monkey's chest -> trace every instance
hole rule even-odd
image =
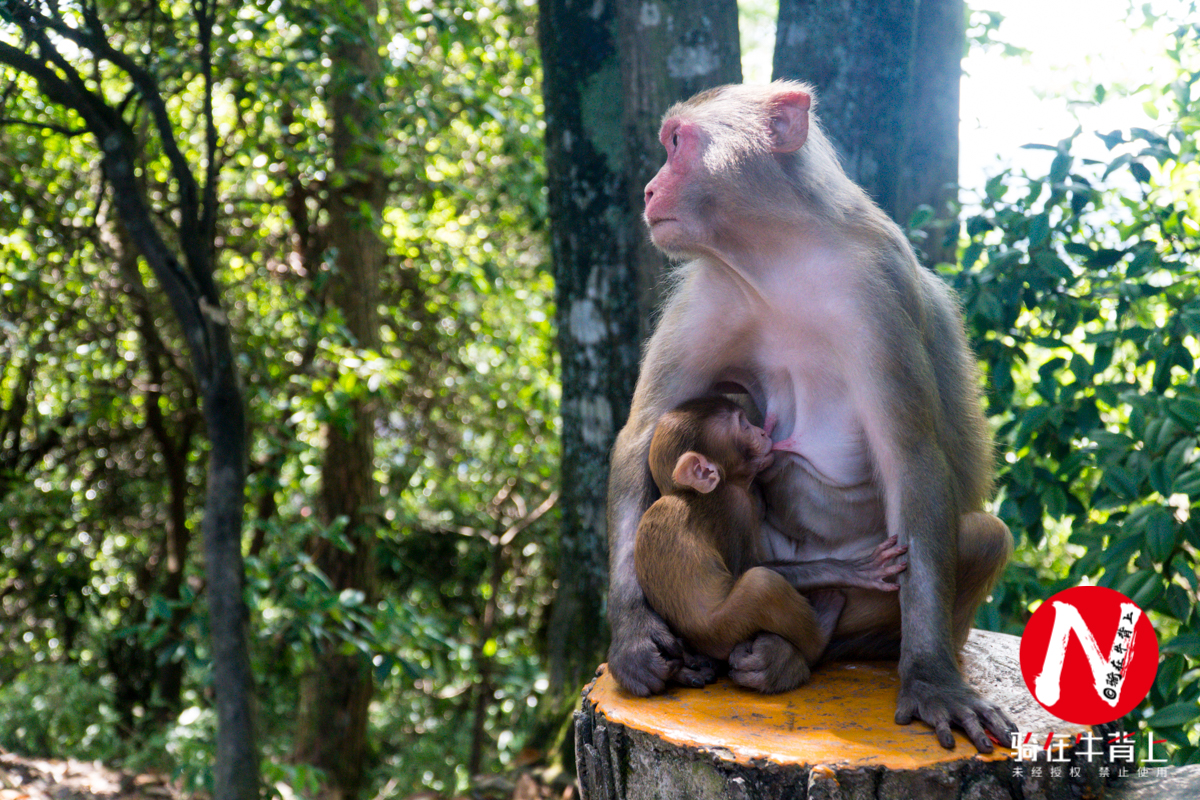
[[[763,541],[767,558],[807,560],[830,557],[849,558],[865,555],[886,536],[886,520],[882,495],[877,484],[871,480],[852,486],[832,486],[799,455],[787,453],[777,454],[777,468],[770,471],[770,478],[761,485],[766,510]]]
[[[767,413],[777,420],[773,437],[776,441],[776,464],[767,474],[762,490],[767,507],[767,525],[790,539],[789,546],[798,546],[803,550],[788,557],[814,558],[851,555],[850,550],[867,552],[883,538],[886,526],[881,492],[875,480],[875,472],[865,430],[837,364],[805,351],[789,365],[778,364],[764,383]]]
[[[803,460],[804,468],[823,484],[834,489],[856,487],[873,479],[873,468],[863,422],[856,408],[840,363],[830,351],[817,347],[807,348],[793,344],[792,348],[780,347],[759,357],[764,413],[775,425],[772,435],[777,452],[793,454]]]

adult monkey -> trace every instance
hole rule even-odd
[[[646,351],[628,420],[613,450],[609,492],[611,672],[626,690],[643,695],[661,691],[670,678],[693,684],[711,677],[704,662],[684,652],[680,642],[646,603],[636,578],[633,555],[637,522],[656,495],[646,461],[658,416],[686,399],[733,388],[747,392],[776,441],[776,463],[758,478],[767,509],[762,532],[767,557],[784,561],[863,558],[891,534],[909,551],[898,594],[851,589],[826,657],[899,657],[900,687],[895,721],[925,720],[946,748],[954,747],[950,724],[960,726],[980,752],[992,751],[989,733],[1006,743],[1015,727],[1003,712],[965,683],[956,658],[973,618],[1011,553],[1011,538],[1002,521],[980,510],[992,486],[991,441],[979,404],[977,374],[956,303],[942,282],[919,265],[901,230],[847,177],[811,113],[812,89],[791,81],[762,86],[727,86],[705,92],[667,112],[660,135],[668,160],[645,189],[646,217],[654,244],[673,258],[688,259]],[[731,678],[765,693],[791,689],[809,672],[799,652],[781,637],[764,632],[730,653]]]

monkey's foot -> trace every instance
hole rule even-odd
[[[712,659],[703,655],[691,653],[684,650],[681,665],[671,680],[677,683],[695,688],[700,688],[714,682],[717,677],[717,663]]]
[[[776,634],[760,633],[755,638],[739,644],[731,652],[728,659],[730,668],[729,677],[736,683],[746,688],[769,694],[791,690],[808,681],[811,676],[809,665],[791,643]]]
[[[1017,729],[1004,712],[993,703],[983,698],[960,678],[949,685],[917,680],[902,681],[895,720],[899,724],[907,724],[918,718],[933,727],[937,738],[943,748],[954,749],[954,740],[951,730],[951,725],[961,728],[980,753],[992,753],[994,740],[1007,746]]]

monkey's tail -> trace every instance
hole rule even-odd
[[[894,660],[900,657],[900,637],[897,631],[895,634],[877,631],[872,631],[853,635],[848,638],[831,640],[822,657],[822,661],[843,660]]]

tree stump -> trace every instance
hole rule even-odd
[[[1018,637],[975,630],[961,653],[965,676],[974,687],[1005,710],[1031,743],[1020,753],[1003,746],[984,756],[957,730],[954,750],[942,749],[929,726],[917,721],[904,727],[893,722],[899,682],[895,662],[830,663],[819,668],[809,683],[791,692],[768,696],[745,690],[724,678],[703,689],[673,687],[660,696],[639,699],[621,690],[602,664],[594,681],[585,688],[582,708],[575,717],[578,778],[584,800],[752,800],[772,798],[869,800],[953,798],[968,800],[1021,800],[1104,797],[1107,777],[1117,775],[1106,740],[1113,726],[1097,733],[1106,741],[1079,741],[1078,736],[1097,732],[1050,716],[1032,697],[1020,677]],[[1043,747],[1052,733],[1057,738],[1050,749]]]

